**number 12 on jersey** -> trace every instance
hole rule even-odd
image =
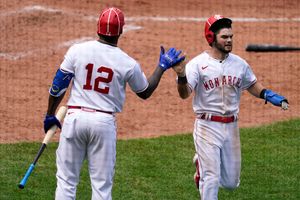
[[[92,80],[92,76],[94,65],[94,64],[89,63],[86,67],[87,72],[86,81],[85,85],[83,85],[83,89],[88,90],[93,90],[100,93],[107,94],[109,93],[109,87],[107,86],[101,88],[100,86],[101,82],[104,83],[110,83],[112,80],[114,72],[113,73],[112,69],[102,66],[100,66],[97,70],[98,74],[99,73],[101,74],[94,79],[96,80]],[[108,74],[107,75],[106,78],[100,75],[104,73]]]

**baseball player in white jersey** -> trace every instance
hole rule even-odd
[[[180,65],[173,67],[178,77],[178,82],[177,87],[180,97],[184,99],[190,96],[194,90],[193,107],[196,117],[193,134],[196,153],[193,160],[196,166],[196,171],[194,178],[196,185],[200,192],[201,200],[214,200],[218,199],[218,192],[219,186],[229,189],[237,188],[240,182],[241,160],[241,153],[238,122],[238,118],[240,98],[243,90],[247,90],[253,95],[277,106],[281,106],[284,110],[288,109],[288,102],[286,98],[277,94],[270,90],[266,89],[258,82],[256,77],[247,62],[235,54],[231,53],[233,33],[231,25],[233,20],[216,15],[211,17],[206,21],[205,28],[205,37],[211,48],[197,56],[188,62],[186,66]]]
[[[47,114],[44,120],[44,125],[45,133],[54,124],[61,127],[60,123],[54,115],[56,110],[72,80],[72,85],[68,102],[68,111],[62,127],[59,144],[56,154],[57,174],[57,186],[55,195],[55,199],[60,200],[76,199],[76,187],[79,181],[80,170],[84,159],[88,159],[88,168],[90,176],[92,189],[92,200],[108,200],[112,199],[111,195],[116,157],[116,124],[115,113],[121,112],[124,103],[126,83],[128,83],[133,92],[143,99],[149,98],[158,85],[161,78],[165,70],[183,61],[185,57],[179,57],[181,52],[171,47],[166,54],[162,46],[158,65],[152,75],[147,79],[141,69],[139,63],[116,46],[123,29],[124,21],[124,15],[120,9],[112,7],[103,10],[99,16],[98,29],[99,40],[95,41],[90,41],[73,45],[67,52],[62,63],[56,73],[50,91]]]

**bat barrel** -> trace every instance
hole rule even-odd
[[[34,164],[31,164],[28,169],[26,173],[21,181],[18,186],[21,190],[22,189],[24,188],[27,181],[35,166]]]

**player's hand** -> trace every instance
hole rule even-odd
[[[159,60],[159,64],[158,64],[160,68],[164,71],[178,64],[184,60],[185,58],[185,56],[183,56],[179,57],[182,51],[180,50],[177,51],[174,47],[170,48],[165,54],[165,50],[163,46],[161,46],[160,56]]]
[[[186,76],[185,69],[186,61],[182,61],[184,62],[181,62],[178,64],[172,67],[173,69],[176,73],[178,77],[182,77]]]
[[[289,104],[287,100],[283,100],[285,101],[282,101],[281,106],[282,109],[284,110],[288,110],[289,106]]]
[[[58,119],[53,115],[46,115],[45,119],[44,120],[44,130],[46,134],[48,130],[54,125],[57,125],[61,130],[61,125]]]

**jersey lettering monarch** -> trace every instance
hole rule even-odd
[[[112,81],[113,75],[114,74],[113,70],[107,67],[101,66],[97,69],[97,73],[104,74],[102,76],[98,76],[94,81],[94,86],[93,88],[92,81],[92,77],[93,69],[94,65],[90,63],[86,66],[87,73],[85,86],[84,84],[83,87],[83,89],[88,90],[93,90],[100,93],[107,94],[109,93],[109,86],[101,87],[100,83],[109,83]],[[103,76],[105,73],[106,75],[107,76]]]
[[[241,78],[239,78],[235,76],[222,76],[222,78],[220,77],[213,78],[207,81],[205,81],[204,80],[203,85],[206,91],[210,90],[214,88],[226,85],[237,86],[235,87],[240,88],[241,86]]]

